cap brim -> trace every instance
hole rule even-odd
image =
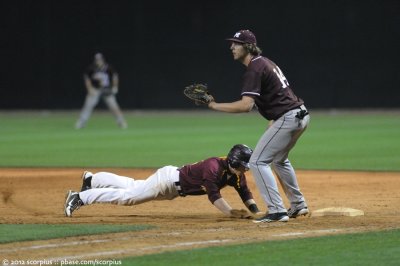
[[[244,41],[234,38],[229,38],[225,40],[239,43],[246,43]]]

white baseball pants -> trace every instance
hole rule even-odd
[[[135,179],[106,172],[100,172],[93,175],[91,183],[92,188],[88,190],[78,193],[81,199],[85,205],[97,203],[108,203],[120,205],[135,205],[154,200],[171,200],[179,196],[174,183],[179,181],[179,172],[175,166],[166,166],[159,169],[145,180],[135,180]]]

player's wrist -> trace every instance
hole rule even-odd
[[[257,205],[256,204],[252,204],[248,206],[248,208],[251,213],[256,214],[260,212],[260,210],[259,210]]]
[[[215,110],[217,110],[215,108],[217,103],[213,100],[214,101],[212,101],[208,104],[208,108]]]

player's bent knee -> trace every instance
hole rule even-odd
[[[255,170],[259,167],[261,166],[264,167],[269,167],[271,163],[265,162],[267,161],[255,160],[251,160],[250,159],[249,164],[251,170]]]

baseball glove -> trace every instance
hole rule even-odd
[[[245,219],[249,219],[253,218],[253,215],[248,212],[247,210],[242,209],[238,210],[240,209],[233,209],[230,211],[231,217],[236,218]]]
[[[185,96],[194,101],[196,105],[207,105],[215,99],[213,97],[209,92],[206,84],[193,84],[186,87],[185,88],[183,92]]]

